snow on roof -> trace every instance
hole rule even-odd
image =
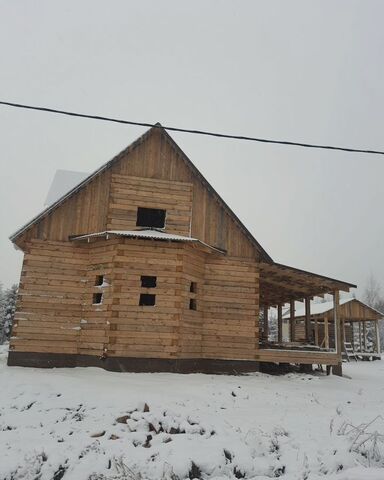
[[[311,315],[316,315],[324,313],[332,310],[334,306],[333,301],[329,301],[321,303],[311,303]],[[301,305],[295,309],[295,317],[305,316],[305,305]],[[340,299],[340,306],[351,301],[355,298],[351,297],[349,298]],[[290,318],[290,311],[289,309],[283,314],[283,318]]]
[[[52,181],[52,182],[45,201],[45,206],[50,206],[62,197],[89,176],[89,173],[75,171],[65,170],[57,170]]]

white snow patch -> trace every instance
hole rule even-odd
[[[271,376],[257,373],[243,376],[114,373],[95,368],[85,368],[41,370],[6,366],[6,347],[0,347],[0,478],[6,480],[51,480],[56,477],[65,480],[160,480],[188,479],[195,473],[198,478],[219,480],[240,478],[264,480],[274,478],[293,480],[384,480],[383,445],[378,437],[376,457],[370,455],[369,447],[365,452],[356,448],[355,435],[349,426],[363,428],[384,411],[384,361],[352,363],[343,366],[351,379],[313,375],[290,374],[282,376]],[[364,430],[361,437],[377,430],[379,435],[384,433],[384,426],[380,418]]]

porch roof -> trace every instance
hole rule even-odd
[[[301,301],[306,297],[320,296],[338,290],[349,292],[350,288],[356,288],[356,285],[343,281],[277,263],[268,264],[263,262],[260,265],[260,305],[273,306],[286,303],[292,300]]]

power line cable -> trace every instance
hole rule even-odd
[[[262,143],[275,144],[308,148],[321,149],[359,153],[380,155],[384,155],[384,151],[381,151],[369,149],[355,148],[336,146],[316,144],[282,140],[269,139],[245,136],[220,133],[193,129],[187,129],[156,124],[141,122],[131,121],[97,115],[93,115],[67,111],[44,107],[34,106],[9,102],[4,101],[0,101],[0,105],[3,105],[18,108],[33,110],[69,116],[123,124],[155,128],[162,128],[169,131],[201,135],[223,138],[258,142]]]

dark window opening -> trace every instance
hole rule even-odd
[[[102,275],[97,275],[95,281],[95,286],[99,286],[103,285],[104,281],[104,276]]]
[[[152,294],[140,294],[139,306],[153,306],[155,305],[155,301],[156,295]]]
[[[191,282],[190,285],[190,292],[193,293],[197,293],[197,283],[195,282]]]
[[[192,310],[197,310],[197,304],[196,299],[190,299],[189,304],[189,309]]]
[[[137,219],[136,226],[145,227],[164,228],[165,222],[166,210],[160,209],[150,208],[138,207],[137,214]]]
[[[157,278],[156,276],[141,276],[141,287],[146,288],[156,288]]]
[[[94,293],[93,296],[93,304],[101,304],[102,302],[103,294],[101,293]]]

